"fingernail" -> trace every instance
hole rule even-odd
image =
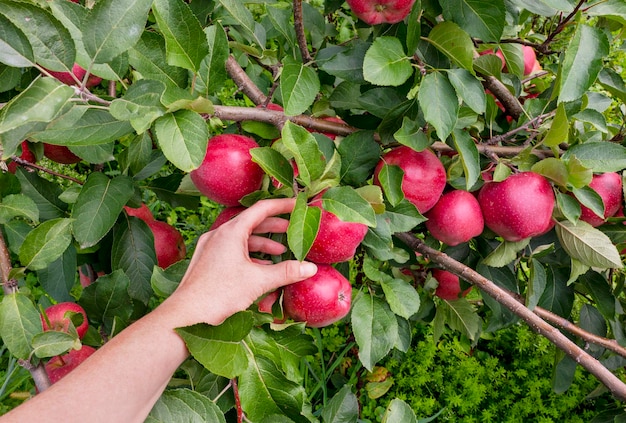
[[[317,267],[314,263],[308,262],[302,262],[300,265],[300,276],[303,277],[310,277],[316,274],[317,272]]]

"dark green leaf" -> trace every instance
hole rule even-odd
[[[299,178],[305,186],[310,186],[311,182],[322,176],[326,166],[325,159],[314,136],[305,129],[288,121],[285,124],[282,131],[282,141],[285,146],[293,155],[299,171]]]
[[[134,188],[131,178],[120,176],[110,179],[102,173],[95,172],[90,174],[82,188],[72,211],[72,216],[74,220],[72,227],[75,238],[83,248],[92,246],[99,242],[109,231],[113,226],[124,206],[133,194]]]
[[[197,113],[190,110],[180,110],[174,113],[169,113],[156,120],[155,125],[155,133],[160,146],[163,152],[170,162],[180,169],[188,172],[197,168],[203,161],[206,151],[209,135],[209,129],[204,119]]]
[[[329,74],[356,84],[365,82],[363,75],[363,63],[365,55],[371,44],[360,40],[355,40],[346,46],[333,46],[327,47],[319,51],[316,57],[316,62],[321,70]],[[346,102],[346,99],[341,100]]]
[[[58,199],[62,192],[58,185],[40,177],[37,173],[25,172],[20,169],[16,173],[21,185],[22,193],[32,199],[36,204],[39,211],[39,220],[46,220],[62,217],[68,205]]]
[[[604,219],[605,210],[605,206],[602,197],[594,190],[590,187],[586,187],[578,188],[572,188],[572,193],[581,204],[589,209],[596,214],[600,218]]]
[[[479,178],[481,173],[480,160],[478,149],[472,137],[468,132],[455,130],[452,134],[452,137],[454,144],[456,150],[460,156],[464,171],[466,184],[466,189],[469,190],[475,185]]]
[[[165,107],[161,104],[161,98],[165,90],[165,85],[161,82],[153,80],[140,80],[129,87],[123,97],[113,100],[109,109],[112,116],[120,121],[125,120],[129,121],[137,133],[141,134],[151,126],[152,122],[164,114],[166,111]]]
[[[445,140],[455,127],[457,120],[459,109],[459,102],[455,90],[444,74],[437,72],[433,72],[422,79],[418,94],[418,99],[423,111],[425,120],[434,127],[440,140]],[[437,102],[432,100],[437,98]]]
[[[13,68],[29,67],[34,65],[35,59],[32,46],[28,38],[23,32],[4,16],[0,14],[0,62]],[[0,76],[6,76],[7,69],[5,68]],[[6,89],[1,90],[6,92]]]
[[[616,172],[626,168],[626,147],[615,143],[599,142],[587,142],[589,143],[578,144],[569,149],[562,157],[566,160],[575,157],[579,160],[584,167],[591,169],[598,173],[611,172]]]
[[[209,52],[202,60],[198,74],[195,90],[206,96],[219,90],[224,84],[228,76],[225,65],[229,53],[228,40],[224,28],[218,24],[207,27],[204,30],[208,42]]]
[[[317,74],[314,70],[291,58],[288,57],[284,59],[280,82],[280,90],[283,101],[284,109],[284,113],[289,116],[299,115],[306,111],[313,103],[320,89],[320,83]]]
[[[537,304],[545,289],[547,282],[547,277],[546,272],[542,264],[537,259],[532,259],[530,263],[531,265],[531,272],[526,297],[526,307],[532,311]]]
[[[265,173],[275,178],[279,182],[285,186],[289,186],[293,185],[294,172],[292,164],[277,150],[270,147],[258,147],[250,150],[252,160],[261,166]]]
[[[404,198],[404,194],[402,188],[402,183],[404,175],[403,171],[399,166],[384,164],[381,169],[378,175],[378,179],[387,199],[392,206],[398,205]]]
[[[178,0],[171,1],[165,0],[154,0],[152,9],[159,28],[165,39],[167,63],[172,66],[176,66],[198,72],[202,61],[209,52],[209,48],[207,38],[198,20],[186,2]]]
[[[92,283],[84,289],[80,298],[79,303],[90,317],[91,320],[98,321],[102,321],[105,332],[111,334],[112,330],[119,332],[124,326],[128,324],[133,310],[132,300],[128,293],[128,291],[131,281],[122,270],[119,269],[114,271],[110,274],[99,277],[97,283]]]
[[[200,422],[225,423],[226,421],[223,413],[217,405],[209,398],[196,391],[188,389],[176,389],[174,390],[167,390],[160,396],[147,417],[145,423],[167,423],[177,421]]]
[[[3,197],[0,203],[0,224],[5,224],[16,217],[22,217],[28,219],[35,224],[39,223],[39,211],[35,202],[29,197],[22,194],[14,194]]]
[[[496,42],[500,40],[504,29],[506,8],[504,0],[499,0],[486,2],[482,0],[453,0],[441,2],[445,19],[456,23],[462,28],[471,36],[480,39],[485,42]]]
[[[72,220],[60,218],[46,221],[30,232],[26,237],[20,249],[19,255],[21,264],[33,270],[41,270],[59,258],[69,246],[72,240],[71,233]]]
[[[341,179],[347,184],[355,186],[360,185],[368,179],[377,163],[380,157],[380,148],[371,131],[359,131],[349,135],[341,140],[337,148],[341,158]]]
[[[463,69],[451,69],[447,71],[449,81],[453,86],[459,98],[469,107],[478,114],[483,114],[486,110],[486,100],[484,88],[478,79],[468,71]]]
[[[569,269],[561,268],[561,269],[550,266],[546,268],[546,288],[537,305],[555,313],[562,317],[569,317],[574,300],[574,290],[573,286],[567,286],[569,275]]]
[[[380,282],[385,294],[385,298],[389,304],[392,311],[396,314],[406,319],[408,319],[419,311],[420,303],[420,297],[414,287],[403,280],[395,278]]]
[[[321,415],[323,423],[356,423],[359,413],[359,406],[356,395],[352,391],[351,386],[346,384],[333,396],[324,408]]]
[[[449,58],[461,67],[473,73],[473,59],[474,45],[469,35],[454,22],[445,21],[438,24],[432,29],[427,38],[430,43]]]
[[[605,277],[598,273],[593,271],[590,271],[580,277],[579,280],[585,287],[594,300],[597,310],[609,321],[615,318],[617,310],[622,309],[612,292],[611,287]]]
[[[56,302],[73,301],[73,297],[70,295],[70,291],[76,281],[77,257],[76,249],[71,244],[65,251],[62,256],[44,268],[37,272],[39,282],[49,296],[50,295]]]
[[[266,39],[264,28],[256,22],[251,12],[247,9],[242,1],[238,0],[218,0],[219,4],[230,18],[234,21],[233,25],[239,29],[245,36],[259,48],[264,48]]]
[[[483,264],[492,267],[503,267],[514,261],[517,257],[518,252],[524,249],[529,243],[531,239],[524,239],[524,240],[517,242],[504,241],[496,248],[483,260]]]

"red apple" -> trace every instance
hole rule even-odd
[[[501,69],[502,71],[504,69],[506,65],[506,61],[502,52],[503,51],[499,49],[494,53],[493,49],[488,49],[479,53],[479,55],[487,55],[492,54],[497,56],[501,61],[502,62]]]
[[[281,295],[282,289],[278,289],[267,294],[260,299],[258,303],[258,310],[264,313],[273,314],[273,309],[272,311],[274,305]],[[276,323],[284,323],[286,320],[286,318],[279,319],[275,318],[273,322]]]
[[[251,160],[250,149],[260,147],[253,138],[232,134],[221,134],[213,137],[209,140],[205,157],[201,165],[190,173],[191,179],[200,192],[208,198],[218,203],[228,206],[238,206],[242,197],[259,189],[263,179],[264,173],[260,166]]]
[[[137,217],[146,222],[154,220],[154,217],[151,211],[145,203],[142,203],[139,208],[133,208],[129,206],[124,206],[126,213],[130,216]]]
[[[483,214],[485,225],[505,240],[514,242],[545,233],[553,226],[551,215],[555,204],[555,198],[551,185],[545,177],[533,172],[523,172],[510,176],[502,182],[487,182],[481,189],[478,195],[478,200]]]
[[[79,266],[79,281],[82,287],[84,288],[90,285],[98,279],[98,277],[105,275],[105,271],[97,271],[93,276],[93,281],[92,278],[87,273],[83,272],[83,268]]]
[[[73,74],[79,81],[83,80],[86,74],[86,70],[77,64],[75,63],[72,68],[72,73],[66,72],[59,72],[47,70],[51,75],[63,83],[67,85],[78,85],[77,80],[71,75]],[[92,74],[87,79],[86,87],[91,88],[98,85],[102,82],[102,78],[96,76]]]
[[[430,150],[425,150],[418,152],[406,146],[402,146],[394,149],[385,154],[377,165],[374,172],[374,183],[380,186],[379,174],[384,164],[398,166],[403,170],[404,174],[402,181],[402,190],[407,200],[414,204],[421,213],[425,213],[433,207],[439,199],[446,185],[446,172],[444,167],[435,154]]]
[[[158,266],[164,269],[177,262],[185,258],[186,254],[186,248],[183,237],[177,229],[165,222],[155,220],[146,222],[152,231],[154,236],[154,240]]]
[[[535,51],[532,47],[524,45],[523,47],[522,45],[524,64],[524,75],[529,75],[540,70],[541,70],[541,66],[537,60]]]
[[[72,164],[80,162],[81,158],[77,156],[69,150],[69,148],[65,146],[44,143],[44,156],[53,161],[62,164]]]
[[[63,302],[51,306],[45,309],[45,316],[41,315],[42,326],[44,331],[48,331],[52,330],[57,331],[68,332],[71,320],[70,319],[70,313],[78,313],[82,315],[83,319],[80,325],[75,328],[80,339],[82,339],[88,329],[89,324],[85,310],[78,304],[71,302]]]
[[[331,266],[326,264],[318,264],[318,270],[315,275],[305,280],[283,287],[283,304],[286,315],[296,321],[306,322],[308,327],[323,327],[331,324],[345,317],[349,312],[351,304],[351,293],[352,289],[350,283],[341,273]]]
[[[600,195],[604,203],[605,209],[604,218],[602,218],[586,207],[581,205],[581,214],[580,219],[595,227],[604,223],[606,219],[615,215],[622,204],[623,195],[622,186],[622,178],[618,173],[612,172],[602,174],[594,175],[589,185],[593,189]]]
[[[35,163],[36,159],[35,155],[30,151],[27,141],[22,141],[21,146],[22,152],[19,157],[21,159],[27,161],[31,163]],[[13,161],[8,164],[8,171],[14,174],[16,171],[19,164]]]
[[[83,362],[91,355],[96,352],[95,348],[86,345],[82,345],[81,349],[77,350],[72,349],[67,354],[51,358],[45,365],[45,370],[48,375],[49,379],[52,384],[56,383]]]
[[[232,207],[227,207],[222,210],[218,215],[213,223],[208,230],[212,230],[216,229],[233,218],[247,208],[243,206],[234,206]]]
[[[484,221],[480,206],[475,196],[466,191],[460,190],[454,190],[447,193],[443,194],[439,200],[432,209],[428,211],[425,215],[428,219],[425,224],[430,233],[437,239],[448,245],[453,246],[469,241],[472,238],[481,234],[484,228]]]
[[[461,291],[460,280],[458,276],[450,272],[439,269],[433,269],[431,273],[434,278],[438,281],[438,285],[435,291],[435,295],[444,300],[455,300],[461,297],[465,297],[471,290],[471,286],[462,292]]]
[[[353,13],[361,20],[369,25],[375,25],[383,23],[397,23],[403,20],[410,12],[415,0],[346,0]]]
[[[306,257],[307,260],[317,263],[322,263],[329,264],[347,261],[353,258],[357,248],[363,240],[367,232],[368,228],[365,224],[353,222],[346,222],[341,220],[334,214],[322,208],[322,200],[321,196],[317,196],[310,204],[311,207],[316,207],[321,209],[321,217],[319,230],[315,239]]]

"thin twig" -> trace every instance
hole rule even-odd
[[[11,159],[19,165],[28,168],[36,169],[36,170],[44,172],[54,176],[69,180],[76,183],[80,185],[84,185],[84,182],[80,180],[70,176],[54,171],[50,169],[23,159],[16,156],[12,156]]]
[[[308,50],[308,46],[304,29],[303,18],[302,0],[293,0],[294,23],[297,41],[302,57],[303,63],[306,64],[313,61],[312,57]]]
[[[573,342],[557,329],[549,324],[522,304],[508,292],[474,270],[439,251],[428,246],[412,234],[407,232],[394,234],[414,251],[421,253],[433,262],[476,286],[482,291],[489,295],[527,323],[531,329],[543,336],[564,352],[576,362],[581,365],[591,373],[609,389],[615,397],[622,401],[626,400],[626,385],[598,361]]]

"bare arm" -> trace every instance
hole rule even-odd
[[[261,201],[218,229],[202,235],[188,269],[178,289],[155,310],[130,326],[112,339],[66,377],[41,394],[0,418],[0,423],[35,421],[40,422],[143,422],[165,388],[173,373],[189,354],[184,343],[175,332],[175,328],[200,323],[218,324],[236,312],[245,309],[264,293],[281,286],[301,280],[313,275],[317,269],[311,263],[293,261],[271,264],[250,258],[249,252],[284,253],[284,246],[255,233],[284,232],[288,221],[270,216],[290,212],[294,204],[294,199]]]

